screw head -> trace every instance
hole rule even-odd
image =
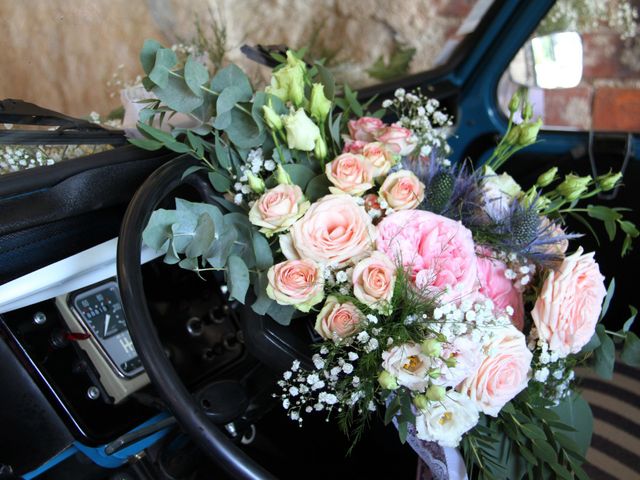
[[[43,312],[39,311],[33,315],[33,320],[35,324],[40,325],[44,324],[47,320],[46,316]]]
[[[92,386],[88,388],[87,393],[87,397],[92,400],[97,400],[100,396],[100,391],[96,386]]]

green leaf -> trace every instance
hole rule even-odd
[[[533,465],[537,465],[538,461],[534,454],[526,447],[523,445],[518,445],[517,448],[519,452],[526,461]]]
[[[295,313],[295,308],[291,306],[287,305],[280,305],[276,302],[272,302],[266,314],[271,317],[275,321],[280,324],[287,327],[290,323],[294,313]]]
[[[611,300],[614,294],[615,290],[615,278],[612,278],[609,284],[605,298],[603,302],[602,308],[600,316],[600,320],[602,320],[606,314],[609,308]]]
[[[157,86],[152,89],[153,93],[169,108],[178,112],[186,113],[190,113],[199,107],[203,104],[203,98],[196,95],[191,91],[183,79],[173,76],[169,76],[166,86]]]
[[[160,149],[164,146],[162,143],[151,139],[141,139],[129,138],[128,141],[135,146],[142,149],[150,151],[155,151]]]
[[[615,348],[614,343],[610,337],[605,333],[605,328],[601,323],[596,327],[596,331],[600,340],[601,344],[594,352],[594,357],[595,361],[594,368],[598,375],[606,379],[611,379],[613,376],[615,357]]]
[[[320,174],[309,181],[305,191],[305,195],[310,201],[314,201],[329,193],[328,189],[330,185],[329,181],[325,174]]]
[[[171,227],[178,220],[177,212],[173,210],[160,209],[153,212],[146,227],[143,232],[142,237],[144,244],[157,251],[164,253],[167,252],[169,241],[172,235]]]
[[[202,158],[204,155],[204,141],[200,137],[187,129],[186,134],[188,141],[195,153],[198,158]]]
[[[240,86],[230,86],[221,91],[216,102],[216,111],[218,116],[233,109],[238,102],[245,102],[251,100],[251,95],[247,95]]]
[[[532,444],[533,453],[545,462],[551,465],[557,463],[558,458],[556,450],[545,440],[534,440]]]
[[[562,400],[558,405],[550,409],[561,418],[562,422],[574,428],[576,432],[567,432],[566,436],[572,440],[578,447],[578,453],[584,457],[590,444],[593,428],[593,416],[589,405],[582,396],[575,392],[569,396]]]
[[[531,423],[527,424],[524,424],[520,427],[525,436],[535,441],[538,440],[546,440],[546,435],[542,429],[536,425]]]
[[[237,300],[241,303],[244,303],[247,290],[248,290],[250,279],[249,271],[244,261],[239,257],[235,255],[231,255],[228,259],[227,263],[228,267],[227,274],[227,282],[229,287],[230,297]]]
[[[609,221],[615,221],[623,217],[620,214],[611,208],[600,205],[587,205],[587,212],[590,217],[598,219],[604,222]]]
[[[256,268],[259,270],[266,270],[270,268],[273,264],[273,257],[271,249],[267,240],[262,234],[255,232],[252,237],[252,242],[255,255],[256,263]]]
[[[591,352],[600,347],[601,343],[601,342],[598,335],[594,330],[594,332],[591,338],[587,344],[583,346],[583,347],[580,352],[581,355],[584,354]]]
[[[219,171],[209,172],[208,176],[211,184],[218,192],[223,193],[230,191],[231,187],[231,180]]]
[[[363,116],[364,114],[362,107],[358,101],[356,93],[351,90],[348,85],[345,85],[345,97],[352,111],[359,117]]]
[[[259,315],[265,315],[274,301],[267,295],[266,290],[268,283],[267,272],[261,272],[255,276],[254,285],[254,291],[256,298],[255,302],[252,304],[252,308],[255,313]]]
[[[161,44],[154,40],[147,39],[144,42],[142,49],[140,53],[140,61],[142,65],[145,74],[149,74],[153,68],[156,60],[156,52],[163,48]]]
[[[622,332],[624,333],[628,332],[631,328],[636,318],[638,311],[634,306],[629,306],[630,311],[631,315],[625,322],[623,325]]]
[[[640,231],[637,228],[632,222],[628,221],[620,221],[620,226],[624,233],[625,233],[631,237],[634,238],[638,237],[640,235]]]
[[[169,71],[177,64],[177,56],[173,50],[165,48],[162,48],[156,51],[155,63],[152,70],[148,75],[151,80],[158,86],[162,88],[166,88],[168,84]]]
[[[636,367],[640,367],[640,340],[636,334],[630,331],[626,335],[626,336],[621,354],[621,360],[625,363],[632,366]]]
[[[194,94],[198,96],[203,96],[203,91],[200,87],[209,80],[209,75],[206,67],[199,62],[191,55],[189,55],[185,64],[184,71],[185,82]]]
[[[605,229],[608,235],[610,241],[613,241],[615,238],[617,229],[617,225],[615,221],[611,220],[605,220],[604,223]]]
[[[330,126],[330,133],[333,140],[336,145],[340,146],[341,144],[340,130],[340,126],[342,118],[342,112],[336,116],[336,117]]]
[[[229,153],[229,148],[225,145],[219,135],[216,131],[215,138],[215,153],[218,164],[224,169],[229,170],[231,166],[231,163]]]
[[[181,177],[181,180],[183,180],[189,176],[197,171],[204,170],[206,168],[198,165],[195,165],[190,167],[185,170]]]
[[[166,142],[165,147],[175,152],[180,153],[193,153],[193,150],[187,145],[178,141],[174,141],[174,142],[167,143]]]
[[[206,252],[215,238],[215,226],[211,217],[205,213],[204,213],[199,216],[198,221],[193,238],[186,250],[185,253],[188,257],[198,257]]]
[[[562,478],[567,480],[571,480],[573,479],[573,475],[563,466],[557,463],[550,463],[550,466],[552,470],[556,473],[558,477],[556,478]]]
[[[184,269],[193,271],[198,269],[198,262],[197,258],[184,258],[178,263],[179,267],[180,267]]]
[[[398,395],[395,395],[388,405],[385,412],[384,419],[384,424],[387,425],[389,424],[400,410],[401,406],[400,400]]]
[[[382,55],[374,63],[367,71],[370,76],[378,80],[385,81],[391,80],[407,74],[409,72],[410,64],[416,52],[415,48],[408,47],[401,45],[397,45],[394,52],[391,55],[387,63]]]
[[[398,425],[398,430],[400,442],[405,445],[408,434],[408,422],[399,422]]]
[[[328,100],[333,100],[335,93],[335,81],[333,76],[331,72],[325,66],[318,62],[316,62],[315,65],[318,71],[319,80],[324,86],[324,94]]]
[[[232,119],[230,124],[225,130],[231,142],[235,144],[238,148],[243,149],[253,148],[262,145],[266,137],[265,131],[260,129],[257,124],[250,115],[235,108],[231,112]]]
[[[136,126],[142,133],[156,140],[165,144],[170,143],[176,142],[176,139],[169,133],[165,131],[159,129],[147,124],[141,122],[137,122]]]
[[[230,126],[232,121],[231,111],[225,111],[216,116],[213,125],[213,127],[219,130],[224,130]]]
[[[225,228],[211,245],[208,251],[203,256],[210,265],[215,268],[222,268],[227,264],[227,260],[233,250],[234,244],[238,237],[238,234],[236,230],[232,228]]]
[[[211,90],[220,93],[225,89],[232,86],[238,87],[243,94],[245,98],[251,98],[253,91],[248,78],[244,72],[237,66],[231,63],[230,65],[218,71],[211,81]]]
[[[304,191],[307,186],[312,179],[316,177],[316,173],[310,168],[304,165],[296,164],[287,164],[283,166],[284,170],[288,173],[291,178],[292,182],[300,187]]]

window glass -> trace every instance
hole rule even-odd
[[[518,53],[501,80],[498,94],[501,105],[506,114],[509,96],[521,85],[528,86],[536,115],[542,117],[545,126],[586,130],[640,132],[640,63],[640,39],[638,35],[638,18],[639,0],[559,0],[542,21],[532,38]]]

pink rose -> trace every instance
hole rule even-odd
[[[259,231],[269,236],[287,229],[299,218],[305,213],[311,203],[306,200],[299,186],[295,185],[291,185],[281,184],[274,188],[267,191],[255,202],[248,215],[251,223],[257,226],[262,227]]]
[[[460,223],[434,213],[420,210],[411,210],[393,213],[382,220],[377,227],[378,231],[377,248],[385,253],[391,258],[401,261],[404,266],[408,268],[417,286],[438,292],[444,292],[443,300],[450,300],[467,295],[474,291],[477,271],[477,261],[471,232]]]
[[[396,277],[395,273],[396,267],[386,255],[380,252],[376,251],[369,257],[356,264],[352,275],[355,297],[363,303],[371,307],[384,310],[388,306],[393,294]]]
[[[355,198],[348,195],[327,195],[312,205],[302,218],[291,227],[289,234],[280,236],[280,245],[285,256],[290,259],[297,258],[311,258],[321,263],[340,265],[350,262],[356,262],[372,251],[375,240],[376,230],[372,223],[371,219],[362,206],[358,205]]]
[[[276,264],[268,270],[268,284],[266,290],[267,295],[281,305],[292,305],[304,312],[308,312],[312,306],[320,302],[324,297],[324,279],[319,266],[313,260],[290,260]]]
[[[565,258],[557,271],[550,271],[544,283],[534,307],[531,313],[540,338],[549,343],[549,349],[558,353],[562,358],[571,353],[577,353],[592,338],[601,310],[601,305],[606,293],[604,279],[594,258],[594,252],[583,255],[583,251],[580,247],[575,253]]]
[[[524,310],[523,297],[521,292],[517,290],[512,280],[508,279],[505,275],[508,266],[501,261],[490,257],[493,253],[487,249],[482,249],[478,257],[478,278],[480,286],[479,292],[493,301],[494,305],[504,313],[509,306],[513,309],[513,313],[511,317],[512,323],[521,331],[524,325]]]
[[[385,200],[390,208],[397,211],[402,210],[415,209],[424,199],[425,186],[417,177],[414,173],[408,170],[401,170],[388,175],[379,189],[379,196]]]
[[[491,339],[483,346],[484,357],[478,369],[473,376],[464,381],[457,390],[470,397],[481,411],[490,416],[497,416],[503,406],[511,400],[527,386],[530,375],[532,354],[527,347],[525,336],[513,326],[508,326],[492,331]]]
[[[357,154],[343,153],[327,164],[325,168],[325,172],[327,177],[334,187],[328,187],[331,192],[337,194],[344,193],[359,196],[373,187],[372,179],[369,165],[364,156]]]
[[[351,138],[344,136],[345,143],[342,153],[346,153],[361,154],[363,149],[367,142],[358,140],[352,140]]]
[[[375,139],[384,144],[395,153],[401,156],[405,156],[410,154],[415,149],[416,141],[412,131],[397,124],[393,124],[384,128],[381,132],[379,132]]]
[[[337,342],[350,336],[358,331],[363,318],[362,314],[352,302],[340,303],[335,296],[329,296],[324,306],[319,313],[316,320],[315,327],[316,332],[324,338],[333,340]]]
[[[372,142],[367,144],[363,147],[361,152],[370,168],[371,175],[373,178],[377,178],[386,175],[396,162],[396,156],[380,142]]]
[[[375,141],[376,137],[385,126],[384,122],[377,118],[371,117],[362,117],[357,120],[350,120],[348,123],[348,127],[349,133],[352,139],[367,142]]]

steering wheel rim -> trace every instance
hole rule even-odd
[[[164,197],[185,181],[182,176],[186,169],[199,164],[193,157],[180,156],[164,164],[149,176],[131,199],[122,222],[117,249],[117,276],[124,312],[133,343],[152,384],[184,430],[209,457],[234,478],[249,480],[266,480],[275,478],[231,441],[218,427],[211,422],[188,391],[166,355],[146,303],[140,261],[142,241],[142,232],[146,226],[153,211]]]

